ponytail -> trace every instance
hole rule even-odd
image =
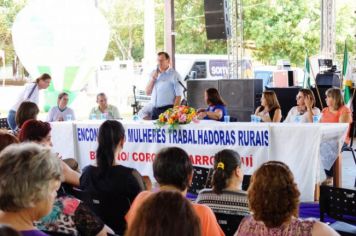
[[[214,161],[214,173],[212,179],[213,192],[217,194],[221,194],[223,190],[227,187],[228,181],[231,177],[232,177],[233,173],[237,167],[241,167],[241,162],[239,154],[235,151],[227,149],[225,149],[215,154]]]
[[[99,129],[98,140],[98,147],[96,153],[96,161],[100,176],[104,176],[107,172],[113,165],[115,158],[115,151],[120,142],[120,141],[124,140],[125,136],[125,132],[124,128],[121,123],[115,120],[107,120],[101,125]]]

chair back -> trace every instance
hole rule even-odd
[[[7,118],[0,118],[0,129],[5,129],[10,130],[10,128],[7,121]]]
[[[356,223],[356,190],[346,189],[327,186],[320,186],[320,220],[324,223],[324,215],[326,214],[330,217],[341,221],[353,224]]]
[[[243,215],[234,215],[230,214],[218,213],[214,212],[215,215],[217,219],[217,221],[221,228],[224,232],[226,236],[233,236],[236,232],[241,222],[244,217]]]
[[[195,194],[197,195],[198,194],[200,190],[204,189],[206,186],[207,181],[209,174],[210,169],[208,168],[193,166],[193,171],[194,171],[192,183],[188,190],[188,193]]]
[[[93,193],[82,191],[77,193],[77,197],[83,201],[102,221],[112,229],[113,229],[115,233],[119,235],[123,235],[126,229],[126,223],[125,216],[129,209],[131,205],[131,203],[129,199],[125,197],[121,196],[113,196],[109,194],[101,193]]]

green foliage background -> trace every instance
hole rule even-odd
[[[243,16],[244,22],[244,35],[245,47],[251,52],[253,59],[266,64],[275,64],[278,59],[290,59],[293,65],[303,66],[306,49],[311,56],[319,53],[320,23],[320,0],[243,0],[244,8]],[[105,60],[111,60],[115,58],[141,60],[143,56],[143,42],[144,0],[98,0],[99,7],[111,26],[111,37],[110,44]],[[176,30],[176,52],[181,54],[185,53],[210,54],[226,54],[226,42],[219,40],[208,41],[206,38],[203,0],[175,0]],[[11,37],[11,27],[16,15],[26,4],[27,0],[0,0],[0,48],[5,50],[7,57],[7,61],[10,65],[15,57]],[[356,14],[353,13],[354,9],[345,3],[337,12],[336,32],[337,36],[337,50],[338,58],[341,58],[345,40],[348,42],[348,46],[351,53],[355,51],[355,36]],[[155,0],[156,42],[157,51],[164,49],[164,0]]]

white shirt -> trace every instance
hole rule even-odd
[[[69,118],[68,114],[69,115],[71,120],[75,120],[75,117],[74,112],[71,108],[67,107],[66,106],[65,110],[61,111],[58,106],[54,106],[56,107],[52,107],[50,111],[48,113],[47,121],[50,122],[57,121],[61,118],[64,122],[65,121]]]
[[[20,94],[17,99],[17,101],[13,107],[10,110],[17,111],[22,102],[27,101],[29,101],[37,104],[38,106],[39,102],[39,88],[37,84],[35,83],[30,83],[26,84],[24,89]],[[36,86],[33,92],[29,98],[29,96],[34,86]]]
[[[293,106],[295,107],[292,107],[290,111],[289,111],[287,116],[285,120],[283,121],[286,123],[292,123],[297,122],[296,116],[297,117],[299,114],[300,118],[300,123],[308,123],[308,118],[307,114],[308,114],[306,110],[303,114],[301,114],[299,113],[297,107],[298,106]],[[320,115],[320,109],[316,107],[315,106],[312,110],[313,115]]]

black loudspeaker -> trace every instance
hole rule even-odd
[[[231,29],[228,14],[227,0],[204,0],[205,18],[206,29],[207,35],[207,39],[226,39],[230,37],[231,35]]]
[[[262,79],[240,79],[236,80],[187,80],[188,96],[188,104],[195,108],[206,108],[207,106],[204,100],[204,91],[209,88],[217,88],[221,96],[227,104],[228,114],[232,117],[237,118],[237,122],[246,121],[250,121],[250,116],[254,113],[256,109],[260,104],[260,100],[262,95],[263,87],[263,83]]]
[[[237,121],[251,121],[251,114],[253,114],[258,106],[260,106],[260,100],[262,95],[263,87],[263,81],[260,79],[239,79],[237,80],[219,80],[219,92],[227,104],[228,112],[230,116],[237,118]]]
[[[294,86],[294,71],[288,71],[288,85],[289,87]]]
[[[318,73],[316,77],[316,84],[319,86],[327,86],[332,87],[332,86],[336,87],[340,87],[341,82],[338,74],[330,72],[326,72],[324,73]]]
[[[206,108],[207,106],[206,102],[204,100],[204,92],[209,88],[214,88],[218,89],[219,85],[218,84],[218,80],[202,80],[197,79],[193,80],[188,80],[187,83],[187,95],[188,105],[195,108]]]

